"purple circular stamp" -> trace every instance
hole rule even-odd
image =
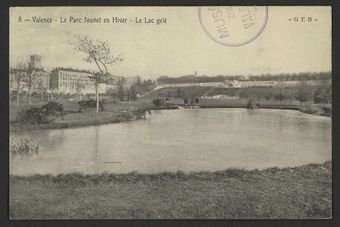
[[[268,17],[268,6],[222,6],[220,7],[199,7],[198,10],[199,19],[202,27],[205,33],[213,40],[218,43],[226,46],[235,47],[245,45],[251,42],[257,38],[263,31],[266,25]]]

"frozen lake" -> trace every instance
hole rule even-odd
[[[154,173],[166,171],[210,171],[223,170],[229,168],[261,169],[269,167],[291,167],[311,163],[322,163],[331,159],[331,118],[304,114],[297,111],[287,110],[272,110],[260,109],[256,110],[238,109],[180,109],[178,110],[161,110],[153,111],[151,119],[123,123],[75,128],[26,132],[35,141],[39,143],[40,149],[40,154],[27,157],[14,156],[10,158],[10,174],[19,175],[44,174],[54,174],[77,172],[88,174],[107,172],[120,173],[135,171],[145,173]]]

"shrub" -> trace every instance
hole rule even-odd
[[[300,111],[306,113],[310,114],[314,114],[318,113],[319,109],[318,107],[311,105],[301,105],[300,107]]]
[[[90,100],[83,100],[78,102],[79,108],[79,112],[86,111],[96,108],[96,100],[88,99]],[[106,101],[103,100],[99,101],[99,105],[100,111],[104,111],[105,109],[105,102]]]
[[[62,104],[61,104],[54,102],[50,102],[42,106],[42,109],[45,109],[47,115],[57,115],[58,113],[62,113],[64,109]]]
[[[285,95],[280,93],[279,94],[275,94],[274,97],[276,100],[282,101],[286,99]]]
[[[39,112],[40,114],[40,108],[34,107],[31,108],[27,110],[23,110],[19,112],[18,113],[16,117],[16,122],[21,123],[25,123],[36,124],[41,122],[41,118]]]
[[[313,95],[313,99],[314,103],[328,103],[329,101],[328,92],[325,90],[319,88],[319,89],[316,90]]]
[[[150,111],[148,110],[135,110],[137,111],[133,111],[134,119],[145,119],[146,117],[146,112],[150,113]]]
[[[32,91],[31,97],[33,97],[37,99],[40,98],[40,94],[38,92],[34,91],[33,93]]]
[[[250,109],[255,109],[259,107],[259,104],[253,99],[249,99],[248,103],[247,104],[247,108]]]
[[[332,116],[332,111],[331,107],[324,107],[322,108],[323,110],[323,115],[328,116]]]
[[[299,102],[300,100],[300,103],[306,102],[312,99],[312,89],[305,84],[303,83],[302,82],[299,88],[295,97]]]
[[[153,99],[153,103],[155,106],[159,106],[164,105],[164,101],[162,99],[156,98],[157,99]]]
[[[41,107],[33,107],[27,110],[23,110],[17,113],[16,120],[19,123],[25,123],[36,124],[47,123],[55,119],[55,117],[59,115],[63,116],[63,105],[58,103],[53,102],[49,102]]]

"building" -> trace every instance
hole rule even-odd
[[[63,68],[59,67],[61,68],[56,68],[51,71],[50,78],[50,89],[52,93],[71,94],[80,94],[84,95],[89,94],[95,94],[95,83],[92,77],[94,76],[93,72],[88,71],[69,68]],[[105,84],[98,84],[98,93],[106,93],[106,88]]]
[[[124,77],[124,85],[123,83],[124,88],[128,89],[131,88],[132,85],[136,84],[138,80],[141,80],[139,76],[134,76],[130,77]]]
[[[30,55],[30,61],[27,63],[34,69],[34,73],[36,74],[35,78],[36,78],[32,83],[31,88],[31,92],[48,92],[50,86],[49,82],[50,78],[49,77],[49,73],[45,71],[44,70],[41,63],[41,56],[37,54],[33,54],[35,55]],[[14,68],[10,68],[9,73],[9,90],[12,91],[16,91],[17,89],[17,83],[16,78],[18,74],[23,73],[27,73],[27,71],[23,69]],[[27,76],[20,82],[20,91],[18,92],[28,92],[29,85]],[[25,66],[28,67],[28,65]]]
[[[226,87],[231,88],[237,88],[241,87],[241,82],[239,80],[233,79],[235,80],[226,80],[222,83],[224,83]]]
[[[33,65],[33,68],[38,69],[43,69],[41,62],[41,58],[42,59],[40,55],[36,54],[32,55],[30,57],[30,63],[32,67]]]
[[[49,73],[43,70],[39,71],[33,72],[37,74],[37,79],[32,82],[31,88],[31,92],[48,92],[49,88]],[[27,73],[23,70],[19,70],[14,68],[10,68],[9,73],[9,90],[12,91],[17,91],[17,83],[16,78],[18,73]],[[29,85],[28,83],[28,79],[26,76],[20,83],[20,93],[24,92],[28,92]]]

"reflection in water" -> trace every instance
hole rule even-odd
[[[42,130],[37,134],[42,136],[40,138],[36,136],[37,137],[35,137],[38,142],[43,145],[48,146],[52,149],[56,148],[61,145],[60,144],[64,143],[65,133],[65,131],[63,130]]]
[[[99,134],[98,136],[99,127],[96,127],[95,130],[95,140],[94,138],[95,143],[95,147],[94,150],[95,148],[94,156],[93,160],[96,160],[97,162],[99,150]]]
[[[233,167],[251,169],[256,168],[260,169],[274,166],[281,167],[294,166],[312,163],[320,163],[331,159],[331,119],[326,117],[314,116],[288,110],[276,110],[218,109],[181,109],[179,110],[162,110],[153,112],[152,119],[114,124],[69,129],[32,131],[28,133],[32,138],[40,143],[40,153],[38,157],[16,158],[10,161],[10,172],[17,175],[42,174],[49,173],[54,174],[75,172],[90,173],[114,172],[118,173],[136,171],[149,173],[167,171],[214,171]]]

